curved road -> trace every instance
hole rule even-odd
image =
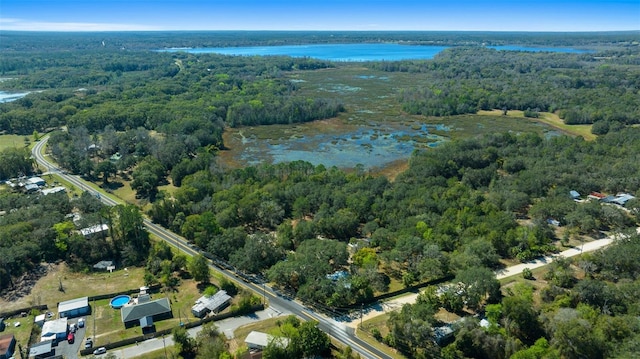
[[[238,277],[236,273],[211,265],[212,268],[234,282],[251,289],[257,293],[262,293],[274,309],[282,313],[292,313],[304,319],[317,320],[319,328],[344,345],[348,346],[365,358],[391,358],[390,356],[371,345],[356,337],[353,330],[342,323],[316,312],[297,301],[285,298],[265,284],[260,285]],[[67,174],[55,164],[49,160],[42,154],[48,140],[48,135],[41,139],[32,149],[32,154],[38,164],[47,168],[47,172],[57,174],[65,180],[82,190],[96,193],[104,204],[111,206],[124,203],[103,194],[99,195],[96,190],[78,176]],[[183,238],[161,226],[156,224],[145,218],[144,224],[149,232],[159,238],[166,241],[188,255],[192,256],[201,252],[194,248],[190,247],[188,242]]]

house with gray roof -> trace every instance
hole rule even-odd
[[[173,317],[170,304],[168,299],[166,297],[142,303],[130,305],[126,305],[121,308],[121,319],[126,328],[132,327],[138,325],[144,328],[154,324],[152,323],[158,320],[171,318]]]

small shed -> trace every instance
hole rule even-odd
[[[58,303],[58,310],[60,318],[67,317],[72,318],[89,314],[91,310],[90,305],[89,307],[88,297],[84,297],[62,302]]]
[[[45,322],[42,329],[41,336],[41,341],[47,341],[58,342],[63,341],[66,339],[68,328],[68,323],[67,318],[62,318],[54,320]]]
[[[54,354],[52,346],[53,346],[53,342],[50,340],[37,343],[33,345],[29,348],[29,358],[36,358],[36,359],[48,357],[53,356]]]
[[[580,197],[580,193],[574,190],[571,190],[569,193],[571,198],[575,200],[575,199],[579,199]]]
[[[111,269],[109,268],[115,269],[115,267],[113,261],[103,260],[93,265],[92,267],[94,270],[103,271],[103,270],[108,271]]]
[[[37,326],[41,327],[44,325],[45,319],[46,318],[45,314],[41,314],[41,315],[36,316],[34,320],[34,324],[39,325]]]
[[[1,336],[0,337],[0,359],[7,359],[12,358],[15,351],[16,342],[15,338],[13,334],[6,334]]]

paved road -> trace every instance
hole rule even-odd
[[[354,331],[343,323],[321,314],[305,306],[300,302],[283,297],[267,285],[254,283],[239,277],[236,273],[221,269],[212,265],[212,268],[237,284],[251,289],[257,293],[262,293],[269,302],[270,307],[281,313],[292,313],[306,320],[311,319],[319,322],[318,327],[344,345],[348,346],[365,358],[391,358],[390,356],[360,339],[355,336]],[[77,176],[67,174],[44,156],[42,151],[49,137],[45,136],[32,148],[32,153],[36,161],[46,168],[48,172],[57,174],[65,180],[82,190],[98,193],[95,189],[88,185],[88,183]],[[168,230],[156,224],[145,218],[144,223],[148,231],[157,237],[166,241],[188,255],[194,255],[200,253],[197,249],[190,247],[185,239]],[[103,193],[100,198],[104,204],[112,206],[122,203]]]
[[[138,356],[155,351],[162,350],[175,344],[174,343],[171,335],[165,335],[167,336],[152,339],[130,346],[119,349],[110,350],[109,353],[113,354],[118,358],[126,359]],[[270,307],[264,310],[256,312],[253,315],[229,318],[224,320],[215,322],[215,324],[221,332],[225,334],[229,339],[233,338],[233,331],[237,328],[247,324],[267,319],[285,315],[276,311]],[[189,335],[194,339],[203,327],[195,327],[188,330]]]
[[[554,255],[547,256],[530,262],[519,264],[496,271],[496,276],[498,280],[517,275],[522,275],[522,271],[526,268],[533,269],[541,267],[551,263],[555,257],[562,257],[567,258],[579,255],[583,253],[594,251],[604,247],[615,241],[615,236],[613,235],[605,238],[585,243],[582,246],[569,249]],[[401,297],[398,297],[382,303],[377,303],[365,309],[363,319],[365,321],[388,312],[399,309],[405,304],[410,304],[415,303],[418,293],[412,293]],[[360,318],[351,322],[346,325],[355,328],[360,323]],[[637,228],[637,232],[640,233],[640,228]]]

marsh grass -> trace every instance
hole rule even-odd
[[[313,141],[292,143],[290,139],[310,138],[314,136],[326,136],[325,143],[335,147],[343,142],[341,136],[357,131],[373,130],[374,134],[366,137],[372,140],[401,130],[403,134],[393,138],[398,142],[411,141],[417,149],[427,149],[437,141],[473,137],[496,132],[533,132],[541,134],[568,130],[559,128],[552,115],[535,121],[523,117],[522,112],[510,111],[510,116],[502,116],[501,112],[485,111],[478,114],[444,117],[429,117],[406,114],[398,100],[400,89],[423,86],[428,77],[423,74],[393,72],[389,73],[369,69],[361,65],[338,64],[336,68],[314,71],[294,72],[287,75],[298,84],[297,95],[310,98],[327,98],[342,102],[347,110],[334,118],[301,124],[261,126],[225,130],[224,143],[230,150],[220,152],[220,162],[226,167],[236,168],[244,166],[249,162],[258,163],[274,161],[266,149],[251,155],[251,159],[242,158],[248,154],[244,149],[265,145],[285,144],[292,150],[309,151],[311,157],[319,144]],[[366,166],[371,172],[385,175],[392,179],[401,171],[405,169],[410,155],[381,165]],[[370,147],[360,146],[361,154],[366,154]],[[423,129],[427,125],[428,137]]]

